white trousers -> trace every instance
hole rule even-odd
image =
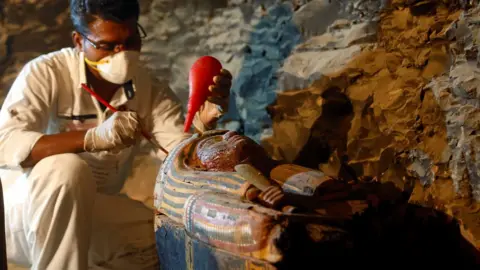
[[[76,154],[60,154],[43,159],[27,174],[17,179],[14,184],[5,190],[5,205],[7,256],[9,262],[39,270],[129,269],[158,269],[158,264],[155,246],[152,211],[140,203],[121,195],[109,195],[97,193],[95,180],[87,163]]]

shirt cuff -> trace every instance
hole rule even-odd
[[[192,124],[198,131],[203,132],[210,130],[212,128],[210,128],[203,124],[203,123],[200,119],[200,114],[198,111],[195,115],[194,119]]]
[[[12,133],[10,142],[6,143],[4,150],[7,166],[15,168],[21,168],[21,163],[27,159],[31,152],[34,146],[37,142],[44,134],[42,133],[31,131],[21,131]]]

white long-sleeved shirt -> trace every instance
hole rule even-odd
[[[0,112],[0,168],[9,170],[16,169],[22,170],[20,164],[27,158],[38,139],[45,134],[52,134],[74,130],[84,130],[98,125],[107,119],[113,112],[108,109],[102,111],[99,102],[80,86],[86,82],[85,65],[83,53],[71,48],[64,49],[40,56],[27,63],[18,75],[6,97],[5,101]],[[181,141],[192,135],[183,132],[183,124],[184,120],[182,107],[174,94],[167,85],[160,83],[152,78],[146,70],[140,68],[133,79],[133,85],[130,89],[120,88],[115,94],[110,102],[113,107],[118,108],[125,107],[138,113],[145,128],[150,131],[160,145],[170,150]],[[97,178],[98,188],[107,190],[111,188],[118,189],[117,179],[128,170],[127,162],[132,158],[133,146],[118,153],[101,152],[97,153],[84,153],[80,154],[90,165]],[[134,94],[132,99],[128,98],[127,91]],[[197,114],[195,123],[199,123]]]

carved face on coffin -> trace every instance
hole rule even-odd
[[[196,147],[196,155],[199,164],[196,165],[207,171],[212,171],[233,172],[236,165],[248,163],[267,174],[272,167],[274,162],[267,154],[263,148],[250,138],[240,135],[233,131],[229,131],[222,135],[214,135],[206,138],[199,142]]]

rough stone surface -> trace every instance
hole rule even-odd
[[[339,154],[348,156],[348,162],[359,175],[376,177],[380,181],[394,183],[398,188],[411,192],[410,202],[437,208],[460,219],[465,237],[480,248],[480,222],[479,218],[480,180],[478,122],[480,89],[479,51],[480,11],[471,5],[475,1],[347,0],[278,1],[272,0],[253,1],[233,0],[188,1],[183,0],[144,0],[140,22],[149,34],[144,43],[143,61],[160,80],[169,80],[171,87],[185,103],[188,95],[188,69],[198,57],[207,54],[217,57],[235,77],[230,110],[223,120],[226,128],[238,130],[262,143],[275,158],[294,161],[309,138],[317,138]],[[1,101],[21,68],[29,60],[43,53],[71,45],[70,26],[66,1],[29,1],[7,0],[2,4],[0,42]],[[352,101],[354,113],[346,132],[341,131],[339,122],[332,120],[319,123],[326,102],[322,95],[330,87],[337,87]]]
[[[263,143],[276,158],[291,161],[297,160],[303,147],[311,147],[310,140],[322,141],[339,155],[348,157],[348,162],[355,170],[358,175],[375,177],[379,182],[392,182],[401,190],[412,192],[411,202],[438,208],[458,218],[463,225],[464,235],[479,248],[480,220],[476,217],[479,211],[478,203],[474,202],[480,199],[477,134],[478,93],[478,28],[479,8],[463,10],[460,2],[424,1],[418,4],[414,1],[392,1],[382,12],[335,20],[322,35],[313,36],[297,46],[285,62],[279,76],[278,98],[270,108],[273,119],[273,135],[264,139]],[[347,134],[340,134],[341,125],[336,121],[317,123],[324,111],[325,100],[321,94],[333,87],[337,87],[352,101],[354,112]],[[360,9],[357,2],[347,6],[347,10]],[[367,8],[369,1],[362,1]]]
[[[39,55],[72,44],[70,34],[71,26],[67,11],[68,1],[57,1],[53,0],[31,1],[5,0],[2,4],[3,9],[0,14],[0,74],[2,77],[0,84],[2,91],[0,95],[0,102],[3,102],[6,93],[13,82],[17,74],[26,62]]]

